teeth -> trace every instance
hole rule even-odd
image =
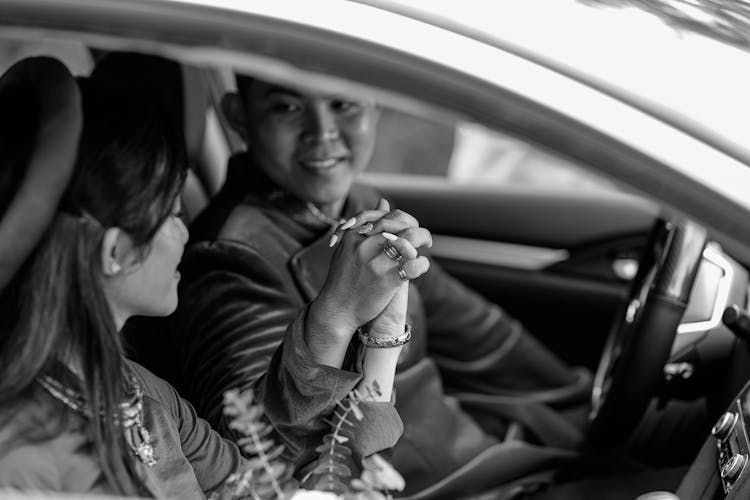
[[[326,159],[324,160],[309,160],[302,162],[306,165],[315,168],[329,168],[334,166],[339,160],[333,159]]]

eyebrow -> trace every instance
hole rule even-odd
[[[303,98],[302,94],[292,89],[276,85],[270,85],[266,90],[263,95],[266,97],[279,94],[279,95],[290,96],[298,98]]]
[[[294,89],[273,84],[269,84],[263,95],[265,98],[275,96],[273,95],[287,96],[300,99],[312,98],[315,97],[308,94],[304,94]],[[347,95],[333,94],[328,94],[317,97],[329,100],[337,99],[359,103],[369,102],[364,99]]]

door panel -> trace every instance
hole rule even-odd
[[[433,257],[451,274],[522,321],[537,337],[571,363],[595,367],[610,324],[626,294],[627,282],[613,270],[613,263],[636,259],[658,214],[654,206],[637,197],[611,192],[553,192],[537,189],[486,188],[459,186],[445,181],[403,176],[367,175],[365,181],[381,190],[394,200],[394,205],[416,216],[434,235]]]

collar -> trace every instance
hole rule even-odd
[[[333,226],[317,217],[308,207],[307,203],[284,190],[271,180],[253,161],[251,156],[245,151],[232,156],[229,161],[224,189],[241,197],[245,203],[279,211],[316,236],[320,236],[330,231]],[[370,195],[375,191],[355,184],[350,191],[342,211],[342,219],[345,220],[363,210],[374,207],[378,199],[377,195]]]
[[[254,164],[248,153],[240,153],[233,156],[230,160],[224,189],[232,190],[238,198],[242,198],[245,204],[258,206],[283,217],[270,217],[278,226],[301,245],[299,249],[291,254],[290,265],[293,274],[303,294],[308,301],[315,298],[324,284],[328,271],[333,250],[328,245],[332,227],[322,222],[310,214],[302,201],[283,191]],[[363,210],[375,207],[380,197],[377,191],[369,187],[355,184],[350,191],[342,213],[343,217],[348,218]]]

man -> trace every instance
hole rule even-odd
[[[247,143],[247,151],[232,157],[223,189],[190,228],[193,243],[183,259],[180,306],[172,321],[178,371],[172,378],[180,392],[197,406],[198,411],[221,429],[220,395],[233,387],[279,388],[287,370],[275,354],[288,326],[304,306],[315,298],[323,285],[333,251],[329,245],[334,228],[357,212],[375,207],[381,195],[353,182],[366,167],[374,149],[378,110],[373,102],[302,88],[289,88],[238,76],[238,92],[225,95],[222,105],[228,121]],[[551,461],[570,456],[558,448],[576,446],[581,434],[570,422],[546,406],[530,402],[532,396],[564,410],[585,408],[591,378],[587,372],[570,368],[528,334],[518,322],[452,278],[433,262],[431,269],[410,286],[408,319],[413,338],[400,355],[396,379],[396,406],[405,425],[405,434],[393,450],[392,463],[406,478],[408,494],[431,489],[445,494],[487,490],[539,469]],[[297,396],[280,393],[278,406],[266,409],[270,419],[281,435],[292,431]],[[477,403],[478,413],[469,415],[443,389],[443,378],[452,390],[482,392],[487,404]],[[549,447],[501,443],[511,420],[522,420],[529,438]],[[519,396],[519,405],[507,404],[511,398],[491,398],[490,394]],[[405,218],[403,212],[385,210],[385,218]],[[297,457],[300,466],[306,457]]]

